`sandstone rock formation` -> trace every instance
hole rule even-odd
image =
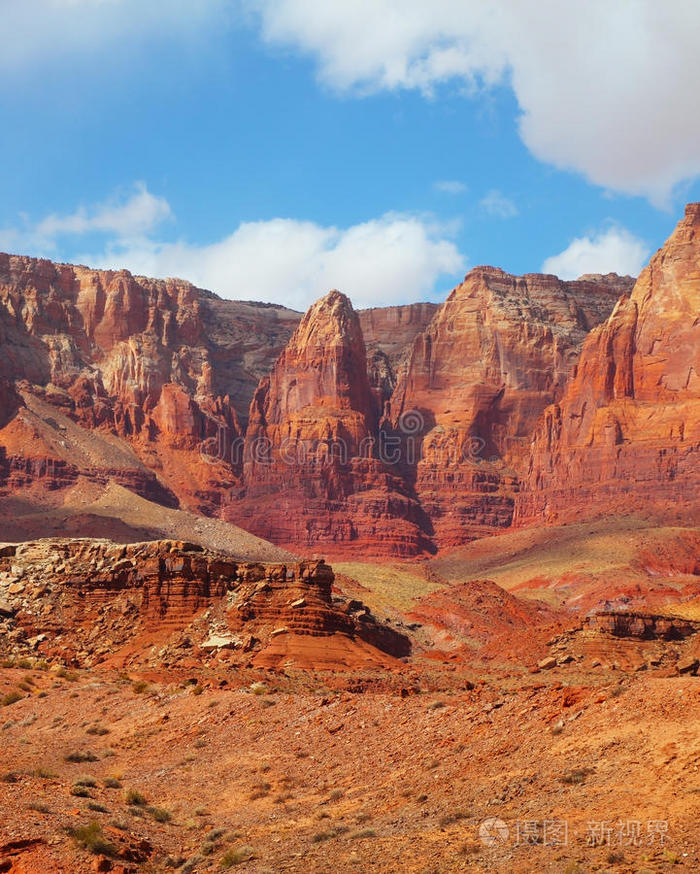
[[[441,547],[453,546],[510,525],[519,473],[526,456],[530,436],[544,408],[560,396],[586,333],[609,315],[620,294],[632,287],[632,280],[614,275],[585,277],[575,282],[563,282],[553,276],[530,274],[518,278],[495,268],[479,267],[472,270],[438,310],[426,330],[416,338],[410,358],[400,377],[390,402],[389,425],[404,441],[404,470],[433,526],[436,543]]]
[[[283,659],[327,667],[358,666],[367,662],[386,663],[384,655],[403,656],[410,654],[409,640],[388,626],[379,624],[362,604],[332,597],[333,570],[322,561],[268,564],[242,561],[181,541],[159,541],[122,545],[103,540],[52,540],[0,545],[0,597],[4,606],[0,621],[0,637],[18,652],[35,652],[78,665],[155,657],[158,664],[166,665],[193,648],[210,652],[226,648],[233,659],[273,666]],[[61,633],[70,626],[70,637]]]
[[[244,455],[245,498],[231,503],[225,510],[226,518],[277,544],[298,545],[321,552],[330,548],[334,554],[360,547],[385,553],[412,555],[424,547],[419,508],[399,474],[377,456],[377,411],[367,374],[366,352],[359,319],[347,297],[334,290],[310,308],[269,376],[262,380],[251,405]]]
[[[416,336],[426,328],[438,309],[440,305],[426,302],[400,306],[380,307],[361,310],[358,314],[368,357],[368,373],[378,410],[382,412],[396,385],[397,373],[405,364]]]
[[[268,370],[298,321],[298,314],[277,306],[219,300],[215,295],[178,280],[157,281],[133,276],[126,271],[102,271],[17,256],[0,255],[0,343],[3,349],[0,380],[23,381],[25,389],[49,402],[86,428],[107,430],[130,442],[149,468],[156,470],[163,485],[175,491],[187,505],[210,513],[228,489],[235,487],[238,462],[234,450],[256,383]],[[31,455],[27,462],[42,469],[56,460],[46,455]],[[204,440],[209,454],[209,464],[202,463],[199,450]],[[0,428],[11,417],[0,412]],[[0,389],[0,411],[6,406]],[[216,464],[223,457],[226,467]]]
[[[560,402],[548,408],[535,436],[529,466],[518,501],[517,518],[519,525],[535,519],[568,518],[573,515],[615,512],[652,512],[663,518],[698,519],[700,477],[700,204],[690,204],[675,232],[642,273],[631,293],[623,297],[608,320],[586,338],[577,368]]]

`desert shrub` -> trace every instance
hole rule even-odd
[[[89,775],[82,775],[75,781],[75,785],[77,785],[94,788],[98,785],[96,779]]]
[[[581,769],[573,769],[563,774],[560,778],[561,782],[568,785],[576,785],[584,782],[589,773],[588,769],[583,768]]]
[[[28,804],[28,809],[33,810],[37,812],[45,814],[50,813],[50,808],[43,802],[38,801],[34,801]]]
[[[222,858],[220,862],[221,867],[225,869],[241,864],[255,858],[255,851],[253,847],[245,845],[238,848],[227,851]]]
[[[114,777],[107,777],[103,779],[103,784],[105,788],[116,789],[121,788],[121,784],[119,780]]]
[[[622,685],[614,686],[610,692],[610,696],[614,698],[620,697],[625,691],[625,687]]]
[[[99,725],[89,727],[86,731],[86,734],[90,735],[103,736],[109,734],[109,729],[103,726]]]
[[[156,822],[165,823],[172,821],[172,816],[171,812],[163,808],[151,806],[147,808],[148,812]]]
[[[439,824],[442,828],[462,820],[468,818],[468,814],[463,811],[457,811],[441,816],[439,820]]]
[[[23,698],[22,694],[16,690],[12,690],[5,694],[0,700],[0,705],[5,706],[9,706],[17,702]]]
[[[249,688],[252,694],[257,695],[263,695],[268,694],[268,688],[265,683],[258,681],[251,684]]]
[[[435,710],[443,708],[446,706],[444,702],[440,700],[436,700],[429,704],[427,710]]]
[[[82,785],[75,784],[71,789],[70,792],[71,795],[79,797],[91,797],[88,788]]]
[[[99,757],[89,750],[87,751],[74,751],[67,754],[64,758],[66,762],[74,763],[95,762],[99,760]]]
[[[113,845],[106,839],[102,833],[102,827],[98,821],[94,820],[87,825],[68,830],[76,844],[94,854],[109,856],[115,855],[116,851]]]
[[[129,789],[125,792],[124,799],[126,804],[140,807],[146,805],[147,801],[145,796],[140,791],[133,789]]]
[[[89,801],[87,804],[87,808],[93,811],[97,812],[106,813],[110,810],[105,806],[97,802],[93,801]]]
[[[357,830],[350,833],[349,838],[354,840],[357,839],[362,839],[373,838],[377,836],[377,832],[370,828],[364,828],[366,829]]]
[[[19,776],[14,772],[5,772],[0,778],[1,781],[5,783],[17,783],[19,780]]]
[[[144,680],[133,682],[132,687],[132,691],[137,694],[141,694],[147,691],[150,685]]]
[[[343,798],[344,794],[343,790],[339,789],[335,789],[331,792],[329,797],[331,801],[338,801]]]

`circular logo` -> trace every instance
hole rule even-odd
[[[492,847],[492,846],[505,844],[509,838],[509,828],[503,820],[496,818],[490,818],[483,821],[479,827],[479,837],[482,843],[486,846]]]
[[[399,428],[404,435],[417,435],[425,429],[425,421],[423,415],[417,410],[413,409],[405,412],[400,416],[399,423]]]

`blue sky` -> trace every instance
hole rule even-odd
[[[699,5],[681,0],[659,20],[657,3],[631,0],[616,7],[592,0],[583,15],[574,3],[462,0],[334,0],[202,0],[197,4],[171,0],[5,0],[0,85],[3,131],[0,141],[0,249],[162,276],[179,275],[231,298],[275,300],[301,310],[330,287],[341,287],[359,307],[442,297],[470,267],[487,262],[516,273],[547,270],[569,278],[592,271],[636,272],[673,229],[686,200],[700,199],[700,122],[694,109],[699,65]]]

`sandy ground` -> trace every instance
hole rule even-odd
[[[0,694],[16,690],[26,697],[0,708],[2,755],[0,790],[0,872],[156,871],[222,871],[227,866],[249,872],[488,872],[697,871],[700,867],[700,679],[605,670],[548,673],[534,676],[522,671],[481,672],[415,663],[388,673],[271,673],[245,671],[196,678],[168,675],[137,677],[26,668],[0,670]],[[105,856],[94,855],[68,832],[93,823],[110,846]]]

